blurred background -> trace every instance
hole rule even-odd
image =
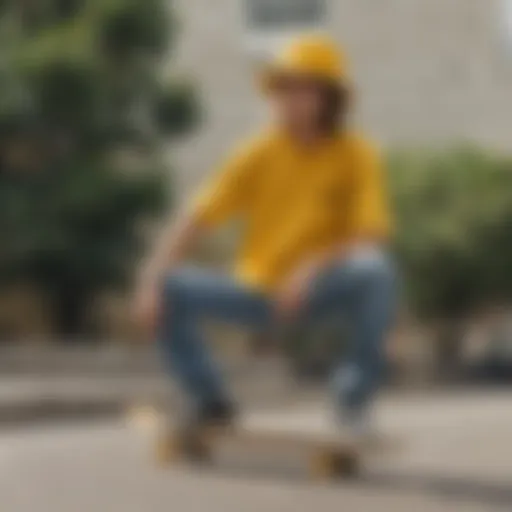
[[[161,376],[153,350],[131,322],[130,301],[136,268],[165,212],[182,205],[233,142],[266,119],[265,107],[254,84],[254,71],[285,39],[305,30],[327,30],[346,48],[351,60],[356,90],[356,121],[385,147],[389,189],[398,224],[393,248],[402,270],[403,289],[399,320],[390,340],[389,408],[407,409],[412,392],[411,418],[427,395],[432,416],[417,422],[442,421],[446,411],[461,411],[460,421],[439,426],[439,456],[450,443],[442,436],[482,416],[488,420],[468,443],[471,448],[500,436],[493,427],[512,428],[512,361],[512,0],[1,0],[0,15],[0,420],[9,426],[117,416],[129,405],[168,398],[169,389]],[[321,325],[287,343],[285,357],[265,353],[265,341],[221,325],[208,326],[242,400],[265,407],[318,399],[332,360],[343,351],[343,325]],[[465,480],[454,491],[464,510],[491,510],[477,507],[512,507],[511,479],[503,489],[495,481],[477,496],[463,492]],[[230,227],[197,249],[194,259],[213,268],[228,266],[236,243],[236,229]],[[493,455],[493,463],[475,462],[490,479],[492,466],[511,478],[512,468]],[[80,443],[110,443],[110,433],[78,439]],[[17,502],[0,509],[8,511],[36,510]],[[500,453],[512,442],[510,434],[494,448]],[[450,458],[467,468],[469,461],[455,454]],[[99,510],[121,510],[113,500]],[[67,511],[89,509],[68,501]]]

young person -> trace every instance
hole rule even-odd
[[[352,344],[345,359],[340,361],[332,377],[334,406],[343,426],[359,435],[367,425],[367,411],[381,381],[384,362],[384,345],[395,302],[394,271],[386,250],[390,229],[390,220],[381,173],[381,162],[373,146],[363,137],[354,133],[348,122],[352,92],[343,54],[329,38],[317,35],[301,37],[286,47],[263,73],[262,84],[273,114],[272,126],[237,149],[202,191],[188,212],[163,235],[144,269],[136,300],[136,311],[142,321],[156,326],[162,355],[169,370],[185,391],[193,405],[190,421],[196,424],[226,424],[234,420],[234,407],[219,371],[199,333],[199,318],[216,317],[264,330],[272,325],[313,319],[328,312],[347,316],[352,325]],[[189,247],[205,232],[235,217],[243,220],[244,232],[238,259],[232,277],[203,270],[183,268]]]

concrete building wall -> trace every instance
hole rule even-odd
[[[350,57],[357,89],[357,122],[386,145],[438,143],[467,140],[503,149],[512,148],[512,55],[508,55],[504,44],[501,18],[504,0],[330,0],[327,30],[344,45]],[[202,94],[206,118],[200,131],[178,149],[178,187],[185,196],[216,163],[227,148],[265,118],[265,108],[254,87],[254,65],[247,47],[249,34],[243,11],[243,0],[174,0],[183,28],[178,55],[182,67],[196,77]]]

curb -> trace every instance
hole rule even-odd
[[[110,419],[122,417],[126,410],[126,400],[97,401],[97,399],[74,401],[65,401],[50,398],[0,406],[0,429],[7,428],[37,425],[54,422],[67,421]]]

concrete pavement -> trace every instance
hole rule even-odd
[[[421,397],[415,396],[386,399],[379,408],[378,419],[383,429],[407,436],[408,447],[388,457],[369,462],[365,478],[358,482],[339,484],[320,484],[310,482],[296,469],[275,471],[276,458],[256,468],[249,461],[228,461],[217,471],[200,472],[176,468],[163,471],[156,469],[150,456],[151,440],[147,431],[122,424],[103,424],[84,426],[39,427],[3,433],[0,437],[0,511],[5,512],[86,512],[93,510],[108,512],[204,512],[298,512],[347,510],[365,512],[374,510],[400,512],[477,512],[512,509],[512,394],[489,394]],[[319,405],[303,405],[272,413],[253,412],[275,421],[317,423],[325,418],[325,410]]]
[[[32,375],[28,374],[8,375],[0,375],[0,428],[6,424],[29,424],[35,422],[60,421],[64,419],[118,417],[126,408],[137,404],[158,403],[172,403],[176,397],[176,391],[161,371],[147,374],[78,374]],[[228,377],[233,386],[235,395],[244,403],[256,403],[283,404],[295,399],[306,391],[296,387],[283,371],[272,366],[255,366],[245,373],[239,370],[228,372]]]

